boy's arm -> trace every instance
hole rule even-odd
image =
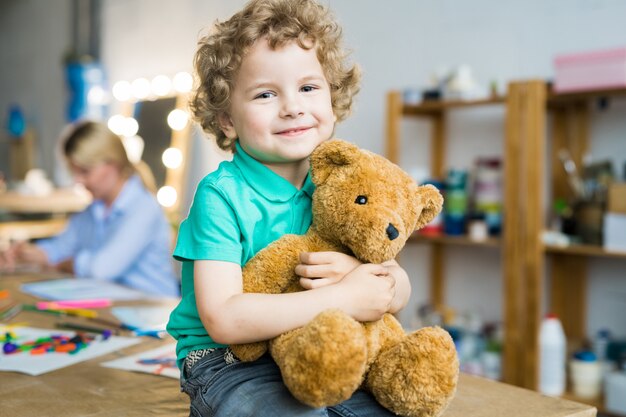
[[[226,344],[239,344],[266,340],[292,329],[303,326],[324,310],[337,307],[359,321],[370,321],[378,319],[389,310],[395,297],[395,279],[388,275],[387,267],[382,265],[368,264],[359,266],[338,283],[311,290],[285,294],[266,294],[242,293],[242,275],[240,266],[234,263],[207,260],[194,262],[194,282],[198,312],[207,331],[216,342]]]

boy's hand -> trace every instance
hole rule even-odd
[[[387,267],[377,264],[362,264],[344,277],[344,279],[336,285],[344,291],[342,296],[345,297],[345,303],[343,308],[350,316],[359,321],[371,321],[380,319],[384,313],[389,311],[395,296],[395,286],[396,282],[393,276],[389,272]]]
[[[300,264],[296,266],[295,273],[301,277],[300,283],[304,289],[313,289],[336,283],[340,281],[349,273],[362,264],[355,257],[338,252],[302,252],[300,255]]]

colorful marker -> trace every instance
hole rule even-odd
[[[74,300],[63,300],[53,301],[39,302],[35,304],[38,309],[62,309],[66,310],[73,309],[78,309],[101,308],[110,307],[112,304],[112,300],[104,298],[102,299],[96,299]]]

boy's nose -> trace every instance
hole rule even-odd
[[[281,117],[285,117],[290,118],[297,117],[303,114],[303,109],[302,105],[297,97],[284,97],[281,110]]]

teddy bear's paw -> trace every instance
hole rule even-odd
[[[296,399],[308,405],[315,407],[334,405],[347,400],[362,383],[367,361],[367,347],[365,333],[361,324],[339,310],[329,310],[320,314],[304,327],[280,336],[271,343],[271,352],[281,371],[285,384]]]
[[[230,348],[234,355],[240,360],[245,362],[249,362],[254,361],[261,357],[267,350],[268,346],[266,341],[253,343],[243,344],[230,345]]]
[[[382,405],[399,415],[410,417],[432,417],[441,415],[454,396],[458,379],[459,365],[455,347],[451,337],[446,331],[438,327],[427,327],[410,334],[399,343],[380,353],[372,365],[367,380],[367,386]]]

